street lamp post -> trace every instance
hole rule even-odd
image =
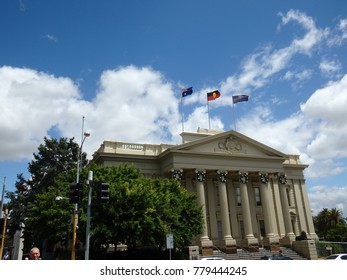
[[[77,162],[77,166],[76,183],[79,183],[79,179],[80,171],[81,167],[80,166],[82,162],[82,154],[83,156],[82,149],[83,145],[86,138],[90,136],[90,133],[86,132],[84,132],[84,119],[85,117],[83,115],[82,122],[82,129],[81,144],[79,149]],[[71,259],[74,260],[76,259],[76,232],[78,221],[78,203],[75,203],[74,208],[73,227],[72,249],[71,252]]]

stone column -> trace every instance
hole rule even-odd
[[[241,173],[240,171],[239,176],[240,184],[241,202],[244,228],[245,232],[245,237],[242,241],[242,245],[250,250],[254,251],[258,251],[259,249],[258,244],[258,240],[254,237],[253,232],[251,220],[251,216],[250,209],[248,193],[247,189],[248,177],[248,173]]]
[[[308,233],[310,238],[319,240],[318,239],[318,237],[316,233],[315,232],[312,216],[311,209],[310,205],[306,188],[305,182],[304,180],[300,180],[299,182],[301,185],[301,191],[303,195],[303,199],[305,207],[305,216],[307,220],[307,227]]]
[[[203,226],[202,233],[200,237],[200,244],[202,251],[202,255],[213,255],[213,245],[211,240],[209,239],[208,234],[207,224],[206,203],[204,185],[204,181],[206,181],[206,171],[204,170],[196,170],[196,178],[197,182],[196,183],[197,195],[198,205],[202,208],[203,216]]]
[[[230,221],[227,192],[226,185],[227,177],[226,179],[227,171],[217,171],[219,180],[219,185],[218,183],[220,201],[221,211],[222,227],[225,249],[226,253],[236,253],[237,251],[236,244],[236,240],[232,238],[231,232]]]
[[[292,243],[295,239],[295,234],[294,234],[291,222],[290,212],[289,205],[287,197],[286,188],[287,179],[285,175],[280,175],[278,178],[279,182],[280,196],[282,208],[285,227],[286,234],[285,235],[281,240],[281,244],[285,246],[291,245]]]
[[[271,206],[271,190],[269,186],[269,179],[268,174],[262,173],[259,174],[259,179],[261,184],[260,188],[262,205],[264,221],[265,227],[266,235],[263,239],[263,244],[266,248],[271,250],[272,251],[278,251],[279,243],[279,238],[274,234],[273,229],[274,228],[272,222],[272,214],[270,206]]]

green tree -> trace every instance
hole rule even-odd
[[[327,232],[331,226],[330,217],[330,211],[327,209],[329,208],[322,208],[324,209],[320,212],[319,212],[317,216],[313,219],[317,234],[324,237],[326,236]]]
[[[73,138],[69,139],[65,138],[55,139],[51,139],[44,137],[44,143],[39,145],[38,149],[38,153],[34,153],[34,159],[28,165],[28,170],[31,176],[29,179],[25,179],[22,174],[18,174],[14,192],[8,192],[10,215],[10,227],[13,231],[23,227],[24,251],[28,252],[31,246],[35,245],[42,248],[43,242],[48,244],[56,241],[55,235],[51,235],[54,230],[46,226],[50,224],[52,218],[46,213],[54,206],[55,192],[59,194],[59,189],[55,179],[62,174],[73,182],[75,177],[70,176],[72,173],[76,174],[74,170],[76,167],[79,150],[78,144],[74,142]],[[86,153],[82,154],[82,167],[86,162]],[[59,232],[55,231],[55,234],[60,234]]]
[[[317,216],[313,217],[316,232],[319,236],[323,236],[325,240],[334,241],[338,241],[335,239],[340,239],[339,234],[344,231],[340,229],[345,227],[345,223],[342,218],[341,220],[342,214],[343,216],[342,211],[335,208],[331,208],[330,210],[327,208],[322,208],[324,209],[320,212],[319,212]]]
[[[66,139],[68,138],[52,139],[45,138],[44,139],[44,143],[39,145],[37,154],[33,153],[34,159],[28,165],[28,170],[31,175],[31,177],[28,183],[33,194],[45,192],[49,186],[55,186],[55,179],[58,175],[66,173],[72,169],[76,169],[79,152],[79,145],[74,140],[74,138]],[[84,166],[87,162],[85,153],[83,153],[81,166]]]
[[[342,211],[335,208],[331,208],[333,209],[330,209],[330,215],[331,225],[332,227],[336,227],[339,223],[342,216]]]
[[[326,240],[337,242],[346,242],[347,240],[347,228],[346,226],[342,224],[338,224],[336,227],[329,229],[326,236]]]
[[[200,233],[202,228],[202,213],[200,208],[196,204],[196,198],[194,194],[190,193],[175,180],[145,178],[138,169],[131,165],[122,165],[115,167],[108,167],[93,166],[89,168],[94,171],[94,181],[107,182],[110,184],[110,199],[108,203],[99,204],[92,209],[92,243],[94,254],[99,255],[102,253],[101,248],[107,248],[108,244],[126,244],[130,250],[145,246],[151,246],[157,248],[159,252],[164,249],[166,245],[166,235],[170,229],[174,237],[175,247],[180,251],[191,242],[192,238]]]

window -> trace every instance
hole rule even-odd
[[[241,196],[240,189],[238,186],[236,189],[236,200],[237,206],[241,206]]]
[[[289,207],[290,206],[293,206],[291,205],[290,194],[290,189],[288,188],[286,188],[286,193]]]
[[[261,205],[262,205],[261,201],[260,188],[258,187],[256,187],[254,188],[255,196],[256,205],[260,206]]]

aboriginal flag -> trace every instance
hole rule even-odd
[[[216,90],[212,92],[208,92],[207,95],[207,100],[210,101],[214,100],[220,97],[221,95],[219,91],[217,90]]]

